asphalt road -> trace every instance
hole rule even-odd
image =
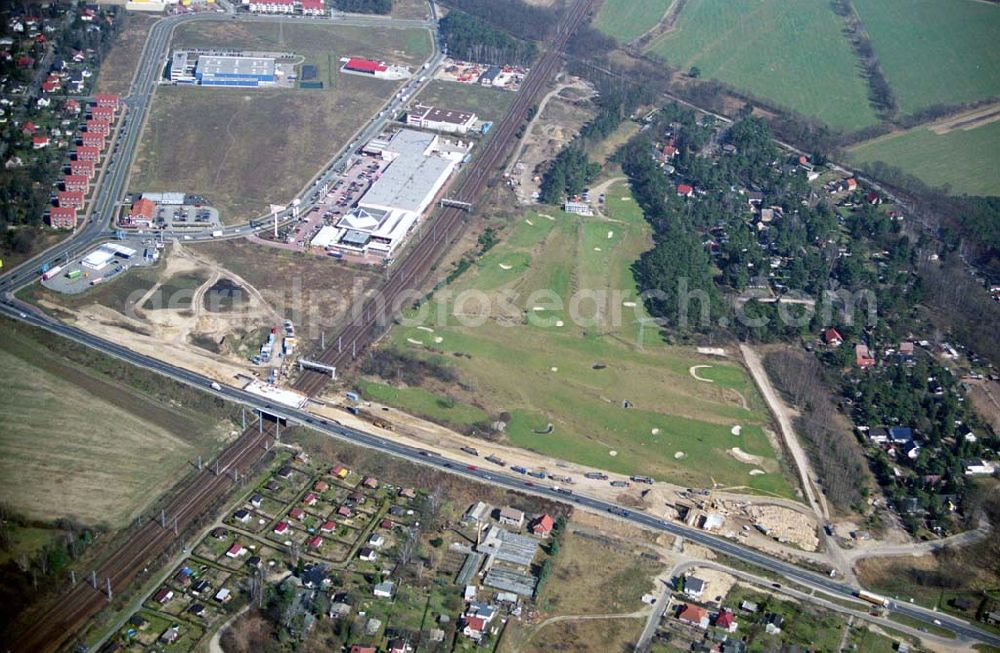
[[[548,484],[513,475],[509,471],[484,462],[489,467],[471,466],[369,433],[346,427],[336,422],[315,416],[306,411],[276,404],[237,388],[223,386],[217,391],[211,388],[212,379],[134,352],[113,342],[107,341],[43,315],[23,310],[5,298],[0,305],[0,313],[42,328],[135,365],[161,374],[248,407],[362,446],[370,447],[413,462],[443,469],[494,485],[531,493],[592,510],[609,514],[638,525],[671,534],[770,571],[790,580],[837,597],[853,597],[858,589],[824,575],[810,571],[731,541],[673,522],[584,495],[558,490]],[[953,631],[961,638],[1000,646],[1000,636],[985,632],[960,619],[911,604],[891,601],[888,607],[892,611],[929,624],[939,621],[940,625]]]
[[[120,202],[124,200],[130,170],[153,95],[169,56],[169,46],[174,28],[180,24],[192,22],[220,21],[321,24],[404,29],[424,28],[432,31],[433,53],[425,68],[418,70],[384,106],[380,114],[372,118],[336,156],[298,195],[300,215],[306,213],[315,203],[307,200],[320,186],[333,180],[345,166],[355,147],[379,134],[390,119],[403,105],[400,94],[412,96],[427,83],[445,57],[438,47],[436,21],[396,19],[387,17],[340,14],[329,17],[281,17],[209,12],[168,16],[153,25],[146,40],[130,93],[121,103],[127,110],[115,139],[109,142],[103,175],[91,203],[92,211],[78,231],[64,241],[26,261],[0,278],[0,294],[10,293],[36,278],[43,263],[61,263],[81,254],[98,242],[113,237],[111,224]],[[256,229],[249,223],[224,227],[222,238],[237,238],[270,228],[262,215]],[[195,241],[212,240],[214,228],[198,232],[162,232],[163,237]],[[279,222],[285,222],[292,218],[291,209],[279,212]],[[162,233],[151,231],[134,237],[147,238]],[[425,75],[429,78],[423,84],[418,80]]]

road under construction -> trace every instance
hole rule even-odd
[[[249,427],[212,463],[200,469],[175,490],[173,498],[165,504],[159,517],[146,521],[120,547],[108,554],[92,573],[93,583],[79,582],[69,588],[28,626],[10,647],[15,651],[54,651],[79,632],[88,620],[106,606],[115,593],[123,592],[149,564],[168,550],[204,512],[213,506],[237,484],[239,476],[249,473],[275,442],[281,421],[263,417]],[[454,199],[473,204],[511,153],[521,126],[545,87],[562,67],[562,48],[587,15],[594,0],[578,0],[566,10],[559,24],[555,27],[536,66],[530,72],[511,107],[478,157],[470,164],[454,192]],[[464,228],[469,213],[460,207],[445,207],[424,228],[419,239],[389,275],[381,291],[385,306],[392,306],[398,298],[423,287],[438,260]],[[347,364],[378,335],[382,316],[377,315],[378,306],[373,302],[363,307],[315,361],[331,368]],[[321,392],[332,376],[327,371],[315,367],[303,369],[294,388],[312,397]]]

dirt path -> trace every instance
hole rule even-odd
[[[528,644],[534,638],[537,633],[550,624],[568,621],[609,620],[614,619],[644,619],[650,614],[652,607],[631,613],[617,614],[577,615],[562,615],[549,618],[539,623],[525,639],[521,644],[522,648]]]
[[[224,649],[221,646],[220,642],[223,631],[230,627],[239,617],[249,610],[250,606],[248,605],[242,608],[235,614],[218,628],[209,641],[209,649],[210,653],[225,653]]]
[[[674,0],[668,7],[661,19],[655,26],[626,44],[626,48],[640,52],[646,48],[651,42],[664,35],[674,30],[677,20],[687,1],[688,0]]]
[[[705,365],[695,365],[690,367],[688,371],[691,376],[695,379],[702,382],[709,383],[714,383],[714,381],[710,379],[699,376],[698,372],[700,369],[704,369],[711,368],[711,365]]]

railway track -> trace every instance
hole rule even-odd
[[[109,585],[113,594],[124,591],[151,562],[164,553],[190,525],[237,482],[232,472],[245,473],[257,463],[275,439],[276,432],[274,424],[250,426],[217,457],[217,463],[198,471],[163,507],[163,520],[152,519],[143,524],[121,547],[106,557],[95,569],[96,587],[81,579],[24,630],[8,649],[13,652],[48,652],[57,650],[109,602],[106,592]],[[407,293],[420,289],[451,241],[460,234],[467,212],[450,207],[442,210],[434,220],[424,228],[422,236],[392,273],[382,288],[381,304],[371,299],[344,328],[318,359],[325,364],[343,366],[355,358],[358,352],[374,340],[380,326],[391,316],[385,312]],[[562,63],[561,50],[589,12],[594,0],[578,0],[562,19],[542,56],[526,78],[521,89],[493,136],[472,164],[453,193],[461,201],[474,203],[486,187],[488,181],[509,155],[530,109],[537,100],[540,92],[559,70]],[[318,395],[329,380],[329,376],[306,369],[293,387],[310,396]]]
[[[448,207],[441,210],[431,223],[425,226],[420,238],[403,261],[393,271],[381,289],[377,299],[370,299],[317,358],[323,364],[339,367],[349,364],[359,352],[377,337],[380,325],[386,325],[391,316],[387,312],[401,300],[423,287],[435,263],[442,255],[451,241],[460,234],[467,214],[459,208]],[[472,164],[454,192],[455,199],[472,204],[480,196],[493,172],[499,168],[511,151],[525,122],[529,108],[535,104],[540,92],[562,66],[562,49],[589,12],[594,0],[578,0],[557,28],[553,41],[526,78],[521,89],[495,133]],[[304,370],[294,385],[295,389],[311,396],[321,391],[329,379],[328,375],[312,370]]]

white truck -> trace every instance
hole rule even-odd
[[[222,236],[224,231],[220,230],[216,230],[212,232],[211,236],[214,238],[218,238]]]

